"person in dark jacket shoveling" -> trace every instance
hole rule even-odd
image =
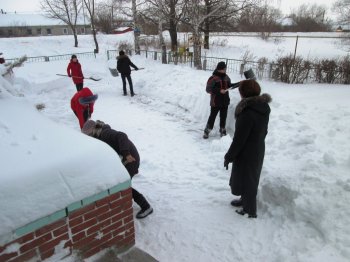
[[[123,84],[123,95],[125,96],[127,95],[126,84],[126,79],[128,80],[130,91],[131,96],[134,96],[135,94],[133,89],[133,85],[131,77],[131,71],[130,66],[134,68],[136,70],[138,70],[138,67],[133,64],[127,55],[126,56],[124,51],[120,51],[119,54],[119,56],[117,56],[117,69],[121,75],[122,80]]]
[[[140,157],[138,152],[135,146],[125,133],[112,129],[110,126],[101,121],[97,120],[96,122],[92,120],[88,120],[84,125],[82,132],[85,134],[98,139],[104,142],[113,148],[114,150],[120,157],[131,178],[138,173],[138,169],[140,164]],[[153,212],[153,209],[143,195],[133,188],[132,189],[132,195],[133,199],[142,209],[136,214],[136,218],[140,219],[144,218]]]
[[[261,89],[258,83],[254,80],[242,80],[239,86],[239,92],[241,96],[241,100],[238,104],[235,110],[235,116],[236,120],[235,127],[235,131],[232,143],[224,158],[224,166],[228,169],[228,163],[233,162],[230,180],[231,193],[242,198],[231,201],[231,205],[238,207],[242,205],[242,209],[235,211],[241,215],[248,214],[248,218],[257,218],[256,199],[260,176],[263,164],[265,151],[265,138],[268,132],[268,126],[270,110],[269,104],[272,100],[269,94],[264,94],[260,95]]]

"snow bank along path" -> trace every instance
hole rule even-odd
[[[122,97],[121,78],[112,78],[109,74],[106,62],[102,60],[82,61],[87,72],[92,71],[102,77],[103,81],[86,83],[99,97],[93,118],[103,120],[114,128],[126,132],[138,148],[141,155],[140,175],[133,178],[133,185],[148,197],[155,211],[149,218],[136,222],[137,245],[162,261],[346,261],[350,257],[349,202],[349,184],[350,154],[348,145],[350,130],[350,111],[347,100],[350,90],[342,86],[289,86],[262,81],[263,91],[271,94],[273,100],[265,163],[263,170],[258,198],[258,220],[249,220],[237,215],[229,204],[231,197],[228,182],[230,172],[223,169],[223,157],[232,139],[228,136],[220,139],[216,128],[211,139],[204,141],[201,136],[209,110],[209,99],[203,88],[210,72],[195,71],[186,67],[165,66],[137,57],[132,57],[134,64],[147,69],[132,74],[137,97]],[[69,79],[58,78],[48,74],[42,76],[42,71],[49,72],[67,66],[64,62],[53,62],[49,64],[37,64],[31,69],[31,78],[23,67],[18,69],[15,74],[33,82],[23,85],[25,80],[18,80],[18,85],[34,103],[46,103],[45,114],[53,120],[78,130],[78,122],[69,107],[69,100],[76,90]],[[231,112],[239,99],[237,93],[232,92],[230,111],[228,118],[229,134],[233,133],[234,120]],[[231,76],[233,81],[240,80],[240,76]]]

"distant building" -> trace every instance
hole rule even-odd
[[[13,37],[34,36],[57,35],[73,35],[72,31],[69,26],[61,21],[62,20],[48,18],[43,15],[39,14],[16,14],[0,13],[0,37]],[[91,27],[89,23],[85,24],[83,19],[78,19],[77,28],[77,34],[91,34]]]
[[[121,27],[117,28],[113,30],[113,34],[121,34],[129,32],[132,32],[133,30],[133,28],[129,27]]]
[[[336,32],[350,32],[350,26],[348,25],[341,25],[336,28]]]

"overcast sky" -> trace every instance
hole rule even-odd
[[[40,0],[1,0],[0,4],[0,8],[7,12],[15,12],[13,11],[22,12],[27,12],[40,11]],[[291,9],[299,6],[304,3],[309,4],[313,4],[315,3],[319,5],[324,5],[330,7],[336,0],[270,0],[271,3],[274,3],[274,6],[282,10],[286,14],[290,13]]]

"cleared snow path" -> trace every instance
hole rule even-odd
[[[151,92],[162,92],[158,87],[163,85],[170,97],[180,91],[171,91],[178,79],[164,80],[159,75],[160,65],[132,75],[137,95],[133,98],[122,96],[121,79],[110,77],[103,66],[103,62],[97,60],[96,65],[103,80],[99,82],[85,82],[99,96],[92,119],[104,120],[115,129],[125,132],[138,148],[141,158],[140,174],[133,179],[133,186],[146,196],[154,209],[154,213],[144,220],[135,220],[137,245],[161,261],[342,261],[350,256],[347,246],[349,234],[340,232],[346,230],[346,218],[342,217],[338,228],[326,223],[331,222],[334,211],[326,215],[327,206],[317,202],[321,197],[299,196],[303,194],[314,193],[319,185],[329,205],[336,203],[339,196],[333,190],[341,188],[340,181],[329,180],[331,186],[329,190],[323,185],[324,181],[317,178],[319,162],[307,166],[316,154],[320,153],[315,145],[317,138],[317,132],[311,128],[312,123],[299,121],[295,114],[282,107],[279,103],[274,103],[270,123],[274,123],[274,128],[269,135],[266,164],[263,170],[258,206],[258,219],[252,220],[237,215],[229,204],[232,198],[228,184],[230,172],[223,168],[223,157],[231,141],[230,135],[220,139],[216,131],[208,141],[201,138],[206,116],[196,119],[180,104],[176,104],[156,96]],[[32,90],[28,94],[35,104],[41,102],[46,104],[45,114],[53,120],[72,127],[79,132],[78,121],[70,110],[69,99],[75,93],[75,88],[69,79],[47,79],[35,84],[23,83]],[[179,67],[172,75],[183,77],[179,85],[188,79],[186,74],[198,74],[201,81],[196,80],[196,85],[202,85],[209,73],[193,71]],[[288,175],[279,173],[293,168],[293,161],[282,162],[286,158],[304,161]],[[291,179],[304,163],[306,171],[303,178]],[[319,156],[332,165],[332,152]],[[293,128],[293,134],[304,132],[302,136],[285,136],[287,131]],[[312,185],[315,189],[302,188],[302,182]],[[326,122],[314,128],[328,128],[332,129]],[[38,68],[38,72],[44,68],[55,65],[51,63]],[[154,91],[149,86],[152,80],[157,87]],[[295,104],[284,105],[293,112]],[[165,69],[162,75],[170,74],[172,69]],[[293,153],[299,145],[304,148]],[[231,98],[232,103],[236,104],[237,98]],[[342,210],[346,201],[339,203]],[[280,100],[289,101],[282,96]],[[208,110],[208,101],[204,105]],[[135,205],[135,213],[139,209]],[[343,188],[349,193],[349,188]]]

